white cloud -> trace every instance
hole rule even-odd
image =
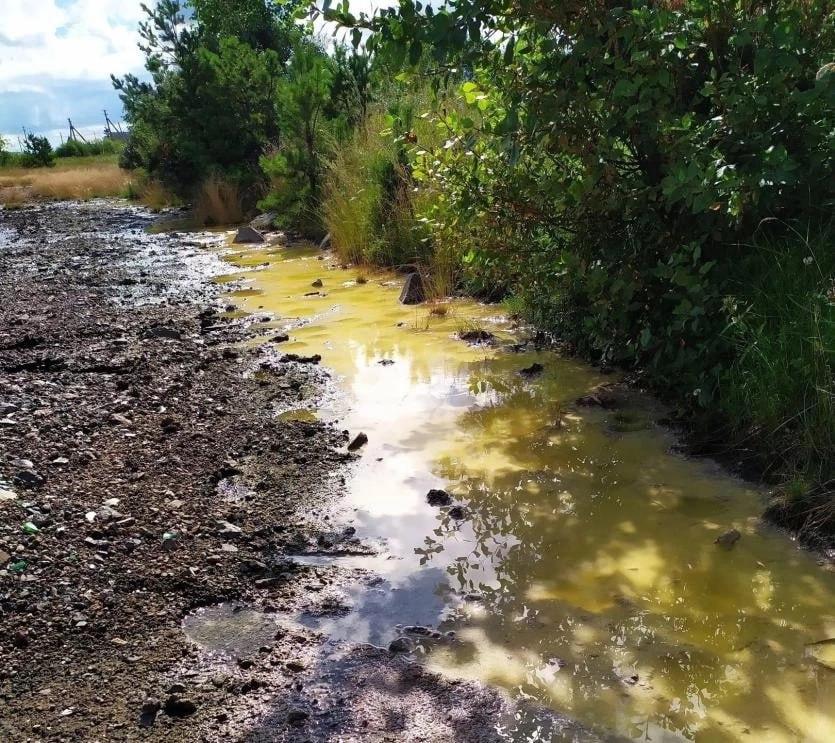
[[[139,70],[142,66],[142,56],[137,47],[137,23],[144,16],[138,0],[2,0],[2,15],[3,25],[0,31],[0,91],[4,92],[17,81],[43,77],[61,80],[107,80],[110,74]]]
[[[143,57],[137,46],[137,25],[144,15],[139,0],[0,0],[0,131],[19,132],[22,126],[40,133],[65,127],[66,117],[71,116],[78,126],[94,124],[100,128],[101,110],[106,107],[116,119],[121,115],[121,105],[109,79],[111,75],[142,71]]]

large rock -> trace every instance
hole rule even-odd
[[[255,217],[249,224],[249,226],[258,231],[268,231],[272,229],[275,221],[278,216],[276,212],[266,212]]]
[[[401,292],[399,300],[401,304],[410,305],[421,304],[425,299],[425,288],[420,274],[415,272],[408,275],[405,283]]]
[[[250,226],[246,225],[239,228],[235,237],[234,243],[261,243],[265,242],[264,236],[257,230]]]

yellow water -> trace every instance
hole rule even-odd
[[[534,353],[470,346],[454,337],[461,328],[483,326],[505,341],[515,336],[496,308],[455,300],[443,318],[397,304],[400,277],[367,273],[367,284],[357,283],[358,269],[344,270],[314,249],[263,247],[227,256],[240,272],[223,278],[248,282],[236,299],[244,311],[273,312],[277,319],[266,327],[288,330],[287,352],[323,355],[322,364],[336,373],[345,395],[318,413],[370,438],[347,488],[359,536],[382,540],[383,557],[375,563],[385,582],[373,591],[356,588],[352,614],[319,624],[337,637],[381,643],[395,636],[395,624],[427,623],[457,631],[458,642],[424,644],[428,664],[448,674],[479,679],[550,706],[591,725],[638,740],[759,741],[835,741],[835,679],[831,644],[811,645],[835,637],[835,578],[783,536],[760,525],[762,494],[705,463],[670,454],[671,436],[653,423],[662,413],[653,402],[634,394],[625,415],[647,426],[624,433],[614,412],[575,406],[572,401],[606,379],[585,365],[550,352]],[[430,487],[445,487],[469,509],[469,519],[459,522],[424,501]],[[743,535],[731,551],[713,544],[717,536],[734,527]],[[546,372],[531,381],[517,372],[537,360]]]

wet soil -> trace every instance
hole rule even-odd
[[[376,579],[365,569],[327,569],[294,558],[300,554],[361,553],[368,548],[330,514],[355,455],[347,452],[348,434],[332,424],[275,415],[275,411],[310,407],[328,390],[329,376],[315,363],[300,363],[269,344],[252,348],[243,341],[258,332],[260,317],[227,313],[212,276],[222,271],[209,235],[146,234],[152,215],[117,203],[51,204],[0,212],[0,656],[1,740],[407,741],[592,740],[598,736],[549,711],[515,705],[481,684],[445,679],[387,649],[335,641],[293,620],[301,611],[317,617],[347,611],[345,587]],[[192,617],[211,611],[218,632],[190,631]]]

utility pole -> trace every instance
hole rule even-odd
[[[68,118],[68,122],[70,130],[69,139],[75,140],[79,139],[86,144],[87,142],[86,138],[75,128],[70,118]]]
[[[122,129],[118,123],[114,124],[110,119],[106,110],[104,110],[104,115],[106,123],[105,134],[118,133],[122,133]]]

